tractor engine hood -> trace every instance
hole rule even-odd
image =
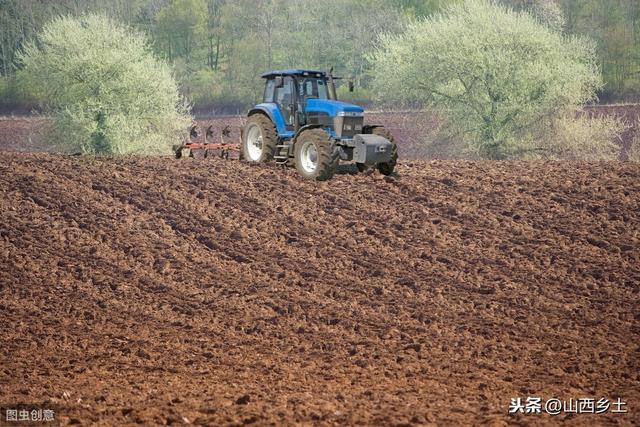
[[[317,113],[324,113],[331,117],[344,116],[362,116],[364,112],[363,108],[359,106],[335,100],[319,99],[307,99],[305,107],[305,112],[310,113],[314,112]]]

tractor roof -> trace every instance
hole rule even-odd
[[[299,69],[286,69],[284,70],[273,70],[262,74],[261,77],[264,78],[268,78],[278,76],[288,76],[309,75],[318,75],[323,77],[327,74],[322,71],[311,70]]]

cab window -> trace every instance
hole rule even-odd
[[[300,83],[300,98],[311,98],[328,99],[328,93],[325,79],[315,78],[305,78]]]
[[[284,79],[282,87],[276,88],[275,93],[275,102],[279,104],[284,107],[288,107],[293,101],[293,94],[292,87],[293,79],[290,77],[284,77]]]
[[[274,102],[274,97],[275,79],[272,78],[267,81],[265,88],[264,97],[264,101],[262,101],[266,103],[270,103]]]
[[[289,126],[293,125],[293,120],[294,118],[290,107],[293,103],[295,99],[294,96],[295,94],[293,85],[294,81],[291,76],[285,76],[283,80],[283,86],[275,88],[275,97],[274,101],[278,106],[284,119],[285,123]]]

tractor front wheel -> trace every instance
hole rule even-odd
[[[394,138],[390,131],[384,127],[380,126],[372,128],[371,133],[385,138],[390,141],[392,146],[391,159],[389,162],[381,163],[377,164],[377,168],[380,173],[384,175],[391,175],[394,171],[398,159],[397,146],[395,142]]]
[[[295,164],[298,171],[303,177],[320,181],[324,181],[330,179],[335,173],[339,159],[339,154],[334,142],[324,130],[320,129],[310,129],[301,133],[296,140],[295,145]]]
[[[273,158],[276,149],[277,139],[277,135],[275,127],[269,118],[262,114],[253,114],[248,119],[242,133],[241,158],[251,162],[263,163],[269,161]]]

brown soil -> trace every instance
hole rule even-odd
[[[0,165],[0,406],[24,403],[53,408],[62,424],[183,424],[361,424],[368,425],[548,423],[637,424],[640,420],[640,175],[637,163],[567,163],[403,161],[397,178],[352,173],[347,167],[329,183],[303,182],[294,170],[215,159],[101,158],[3,152]],[[510,398],[517,396],[624,398],[630,413],[580,416],[506,415]]]

